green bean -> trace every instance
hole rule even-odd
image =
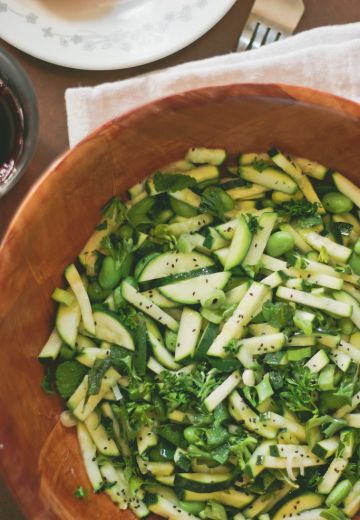
[[[205,508],[205,504],[204,502],[192,501],[184,501],[180,500],[179,503],[180,508],[187,512],[187,513],[195,515],[200,513]]]
[[[352,210],[353,204],[351,200],[340,192],[328,192],[322,199],[322,203],[325,209],[331,213],[335,213],[335,214],[348,212]]]
[[[350,492],[352,488],[352,484],[350,480],[343,480],[335,486],[326,499],[325,503],[328,507],[332,505],[338,506],[347,496]]]
[[[271,235],[269,239],[266,247],[266,251],[269,255],[274,257],[278,257],[290,251],[294,248],[295,244],[293,236],[289,233],[285,231],[277,231]]]

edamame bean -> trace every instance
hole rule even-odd
[[[351,256],[349,262],[349,264],[355,274],[360,276],[360,255],[359,255],[354,252]]]
[[[278,257],[292,250],[295,244],[293,236],[289,233],[285,231],[277,231],[271,235],[269,239],[266,247],[266,251],[269,255],[274,257]]]
[[[117,233],[119,236],[125,239],[128,239],[132,237],[133,233],[133,228],[127,224],[123,224],[125,225],[121,226]]]
[[[114,258],[110,256],[106,256],[103,260],[98,278],[99,283],[103,289],[111,289],[115,287],[120,281],[122,276],[122,271],[120,262],[117,262]]]
[[[200,435],[200,432],[198,428],[193,426],[188,426],[190,427],[185,428],[184,433],[183,431],[184,436],[188,443],[193,444],[195,444],[199,442],[200,438],[199,433]]]
[[[339,324],[341,329],[342,334],[346,335],[350,335],[352,333],[353,329],[353,324],[351,319],[349,318],[343,318],[339,320]]]
[[[358,255],[360,255],[360,237],[356,242],[354,246],[354,252]]]
[[[335,487],[330,493],[327,498],[325,502],[328,507],[332,505],[338,506],[347,496],[350,492],[352,488],[352,484],[350,480],[343,480],[335,486]]]
[[[179,504],[180,508],[187,512],[187,513],[195,515],[200,513],[205,507],[205,503],[204,502],[192,501],[181,501],[180,499]]]
[[[322,203],[325,209],[331,213],[343,213],[348,212],[352,210],[353,204],[351,200],[340,192],[329,192],[322,198]]]
[[[111,290],[109,289],[103,289],[97,281],[92,281],[88,286],[87,288],[87,292],[89,297],[91,301],[95,302],[104,301],[111,292]]]

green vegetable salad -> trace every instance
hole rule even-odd
[[[167,519],[347,520],[360,510],[360,248],[359,229],[360,189],[342,175],[310,160],[286,156],[278,150],[240,155],[235,165],[223,149],[191,148],[184,159],[164,167],[130,189],[126,204],[116,197],[103,208],[101,221],[81,252],[77,263],[65,268],[66,288],[56,288],[52,297],[58,304],[54,329],[39,356],[45,367],[43,391],[59,393],[67,407],[61,418],[63,425],[75,427],[89,480],[74,490],[74,499],[90,500],[93,493],[105,492],[120,509],[130,508],[139,519],[154,513]]]

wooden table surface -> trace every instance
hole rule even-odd
[[[128,78],[146,72],[182,63],[191,60],[204,58],[233,51],[236,47],[236,43],[252,5],[252,0],[237,0],[236,4],[216,26],[193,44],[171,56],[151,64],[130,69],[100,72],[73,70],[49,64],[22,53],[4,42],[0,42],[23,66],[33,82],[38,99],[40,116],[40,133],[37,149],[29,168],[15,188],[0,201],[0,239],[17,208],[34,182],[56,157],[68,148],[64,99],[64,92],[67,87],[94,85],[104,82]],[[297,31],[302,31],[319,26],[360,21],[360,0],[304,0],[306,10]],[[5,520],[24,520],[24,517],[5,488],[4,484],[0,483],[0,518]]]

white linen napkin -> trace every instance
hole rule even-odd
[[[352,24],[322,27],[304,32],[284,40],[263,47],[257,50],[231,54],[187,63],[174,67],[129,79],[92,87],[71,88],[66,91],[65,95],[70,146],[73,146],[99,125],[136,107],[159,98],[195,88],[236,83],[275,82],[312,87],[355,100],[360,102],[360,22]]]

